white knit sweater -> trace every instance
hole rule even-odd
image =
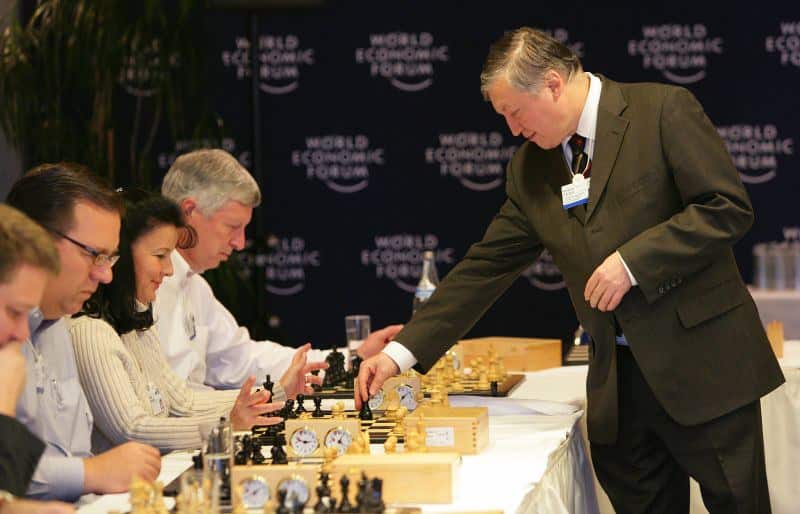
[[[200,427],[208,427],[221,416],[228,416],[239,391],[198,391],[192,389],[172,371],[161,351],[156,330],[133,331],[120,336],[106,321],[83,316],[69,323],[81,383],[94,416],[95,426],[92,439],[93,451],[100,452],[116,445],[132,440],[152,445],[163,451],[199,448],[201,444]],[[274,400],[282,400],[286,394],[276,382]]]

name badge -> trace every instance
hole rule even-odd
[[[562,200],[563,209],[567,210],[578,205],[588,204],[590,179],[585,178],[582,174],[575,174],[572,179],[572,183],[561,186]]]
[[[147,383],[147,391],[152,412],[155,416],[161,415],[167,411],[166,404],[161,393],[159,388],[152,383]]]

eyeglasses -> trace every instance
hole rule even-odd
[[[57,230],[51,229],[52,232],[74,244],[86,252],[92,257],[94,266],[99,267],[113,267],[118,260],[120,256],[119,254],[108,254],[102,253],[95,249],[89,246],[79,242]]]

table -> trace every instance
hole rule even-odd
[[[757,306],[761,319],[764,324],[774,320],[781,321],[784,325],[784,337],[787,339],[800,339],[800,291],[788,290],[777,291],[749,288],[752,296]]]
[[[582,411],[574,404],[530,397],[529,388],[519,388],[508,398],[485,398],[468,396],[452,397],[451,404],[465,406],[487,406],[490,413],[490,445],[481,455],[464,455],[459,471],[454,503],[445,505],[418,505],[426,512],[502,511],[511,514],[567,514],[598,514],[590,461],[586,458],[581,425]],[[79,514],[104,514],[111,510],[126,512],[129,508],[129,494],[99,496],[86,495],[79,504]],[[159,480],[168,483],[191,465],[190,453],[177,452],[162,457],[162,470]],[[377,453],[384,451],[381,445],[372,445],[372,452]]]

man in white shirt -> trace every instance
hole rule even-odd
[[[222,149],[196,151],[180,156],[165,175],[162,185],[162,194],[179,204],[188,223],[194,231],[194,246],[172,252],[174,274],[164,280],[158,291],[154,309],[156,324],[164,354],[178,375],[188,380],[192,387],[237,388],[251,375],[281,377],[289,365],[296,349],[270,341],[253,341],[246,328],[240,326],[232,314],[215,297],[209,285],[199,273],[215,268],[235,251],[242,250],[245,244],[245,228],[252,218],[253,208],[261,203],[261,195],[258,185],[247,170],[234,158]],[[366,358],[380,351],[400,329],[400,325],[393,325],[372,333],[358,350],[359,357]],[[313,349],[309,361],[323,360],[327,352]]]

